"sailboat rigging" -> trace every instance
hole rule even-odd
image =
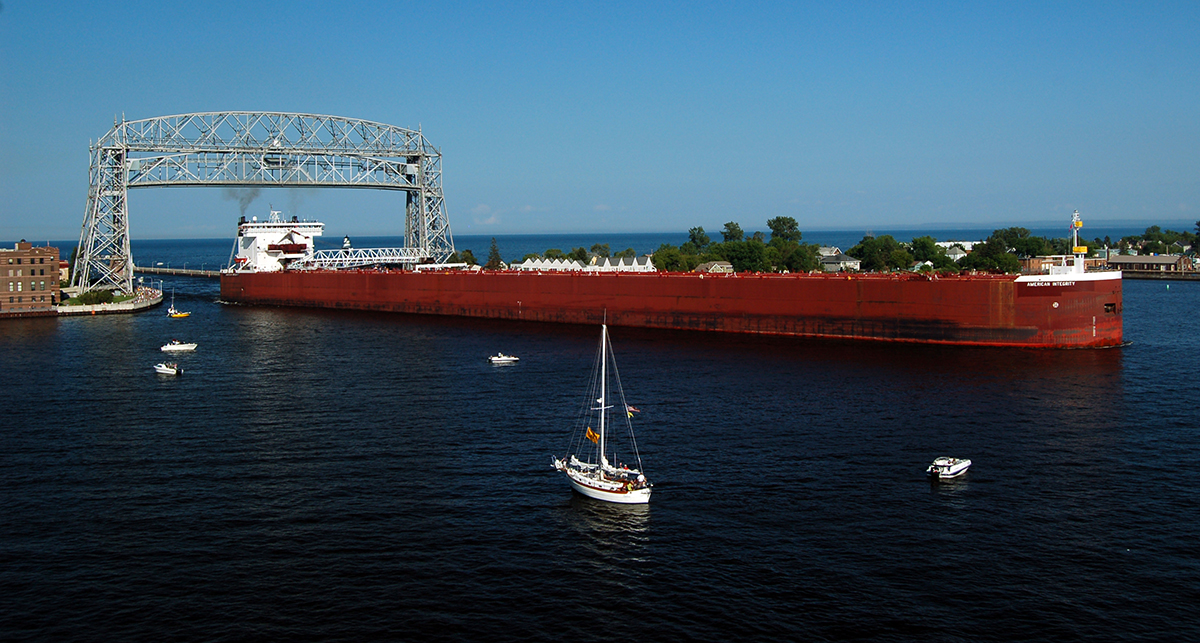
[[[181,318],[189,316],[191,312],[186,312],[177,310],[174,305],[174,289],[173,287],[172,292],[171,306],[170,304],[168,311],[168,316],[174,318]]]
[[[603,324],[597,359],[587,397],[572,435],[572,444],[563,458],[553,458],[553,465],[557,471],[565,473],[573,489],[586,496],[609,502],[625,504],[644,504],[649,502],[652,486],[642,471],[642,464],[630,420],[637,411],[626,402],[612,353],[606,324]],[[627,430],[627,442],[622,434],[614,430],[614,424],[623,421]],[[618,458],[629,459],[637,464],[631,467]]]

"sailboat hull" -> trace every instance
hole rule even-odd
[[[649,502],[651,492],[651,488],[646,488],[630,490],[620,490],[612,491],[593,487],[583,484],[568,476],[572,488],[581,494],[591,498],[603,501],[622,504],[645,504]]]

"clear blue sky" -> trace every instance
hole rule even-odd
[[[1062,225],[1076,208],[1090,221],[1132,220],[1190,229],[1200,212],[1200,3],[901,2],[845,3],[646,3],[185,2],[0,0],[0,239],[76,239],[88,188],[88,148],[122,113],[130,120],[198,111],[255,110],[333,114],[422,129],[444,155],[443,182],[452,228],[458,234],[685,231],[696,224],[717,232],[727,220],[756,231],[772,216],[793,216],[803,229]],[[136,238],[228,237],[232,235],[239,207],[216,188],[131,190],[131,234]],[[326,190],[266,191],[248,212],[265,214],[269,201],[291,213],[323,219],[334,234],[402,234],[402,193]]]

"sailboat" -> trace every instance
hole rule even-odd
[[[556,470],[564,473],[573,489],[588,497],[609,502],[625,504],[644,504],[649,502],[652,486],[642,472],[642,465],[630,421],[636,410],[626,403],[608,336],[607,325],[603,324],[600,344],[586,403],[582,406],[567,455],[562,458],[553,457],[553,465]],[[613,430],[623,423],[626,432]],[[632,466],[623,462],[620,458],[631,459]],[[621,433],[627,433],[627,440]]]
[[[172,297],[171,304],[168,310],[168,316],[174,318],[179,318],[188,317],[191,313],[177,310],[174,306],[174,289],[172,289]]]

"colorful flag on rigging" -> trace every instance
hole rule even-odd
[[[598,443],[599,435],[592,431],[592,429],[588,426],[585,437],[589,440],[595,443]]]

